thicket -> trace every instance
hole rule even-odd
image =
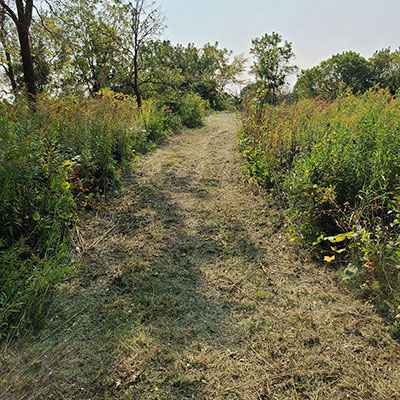
[[[243,125],[240,135],[239,147],[247,161],[246,168],[254,179],[277,195],[286,206],[288,215],[293,227],[293,241],[298,239],[310,246],[321,259],[344,268],[343,279],[361,289],[361,293],[374,302],[399,331],[400,324],[400,101],[385,90],[375,88],[358,97],[346,91],[335,101],[327,101],[306,99],[290,105],[284,104],[274,107],[265,104],[259,99],[254,99],[244,106]]]
[[[35,113],[25,99],[20,98],[12,104],[5,101],[0,104],[0,339],[8,332],[21,331],[38,323],[46,310],[47,303],[56,284],[66,277],[71,268],[67,250],[70,230],[78,217],[79,209],[92,208],[108,193],[120,185],[124,174],[129,173],[132,163],[139,154],[149,150],[182,125],[197,126],[201,123],[205,110],[205,102],[197,95],[189,93],[183,96],[174,110],[165,105],[166,101],[148,100],[139,109],[135,100],[128,96],[104,90],[95,97],[69,96],[60,99],[46,95],[37,96]]]

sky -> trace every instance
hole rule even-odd
[[[400,47],[400,0],[249,0],[158,0],[158,4],[166,15],[168,25],[163,35],[174,43],[186,44],[192,42],[199,46],[205,43],[218,41],[221,46],[233,50],[234,54],[243,54],[250,59],[251,39],[273,31],[277,32],[286,40],[292,42],[296,57],[294,62],[302,69],[314,66],[333,55],[344,51],[353,50],[368,58],[377,50],[387,47],[394,49]]]

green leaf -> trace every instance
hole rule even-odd
[[[343,281],[354,279],[359,273],[359,268],[356,266],[350,263],[344,271],[344,274],[342,280]]]

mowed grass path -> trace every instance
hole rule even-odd
[[[9,399],[261,399],[266,400],[315,399],[400,399],[400,346],[388,334],[383,322],[374,312],[372,307],[353,298],[342,289],[336,272],[306,261],[290,243],[280,210],[268,205],[265,193],[249,186],[243,177],[241,160],[235,149],[237,124],[233,114],[219,114],[209,117],[204,128],[184,132],[172,138],[169,143],[142,159],[133,179],[103,213],[89,215],[82,222],[76,240],[81,252],[76,254],[82,265],[71,279],[63,285],[51,309],[45,326],[38,337],[16,341],[3,352],[0,385],[0,400]]]

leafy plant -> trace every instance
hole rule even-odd
[[[207,102],[203,100],[201,96],[195,93],[190,92],[185,94],[179,94],[176,98],[172,99],[164,100],[164,102],[175,114],[179,115],[181,123],[186,126],[190,128],[195,128],[201,126],[204,118],[207,107]]]
[[[400,196],[400,101],[381,89],[373,89],[358,97],[345,90],[337,101],[303,100],[291,105],[283,104],[277,107],[264,106],[255,99],[246,106],[238,146],[247,160],[246,168],[257,181],[278,195],[287,207],[288,215],[296,227],[297,235],[319,252],[327,262],[349,263],[344,275],[346,280],[352,278],[380,304],[392,304],[386,314],[394,318],[399,300],[400,286],[398,278],[398,266],[400,262],[399,200]]]
[[[70,229],[76,220],[79,208],[96,207],[95,199],[105,194],[121,182],[121,175],[129,172],[139,153],[148,151],[175,129],[174,121],[165,108],[154,101],[146,101],[139,111],[135,99],[103,89],[95,98],[89,98],[70,96],[59,99],[45,95],[37,97],[36,112],[32,111],[25,100],[19,99],[12,105],[6,102],[0,104],[0,307],[0,337],[11,331],[21,331],[28,327],[33,327],[45,311],[49,296],[56,284],[65,277],[69,269],[69,262],[66,256]]]

